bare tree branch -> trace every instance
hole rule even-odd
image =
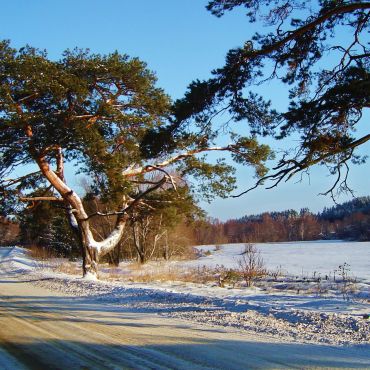
[[[129,205],[122,210],[121,211],[104,213],[98,212],[96,212],[88,216],[85,220],[87,220],[95,216],[107,216],[118,215],[122,215],[126,214],[140,202],[142,198],[143,198],[150,193],[154,191],[163,185],[168,181],[168,177],[167,176],[163,176],[161,180],[157,182],[154,186],[150,187],[146,190],[137,195]]]
[[[231,198],[236,198],[241,196],[247,193],[261,185],[267,180],[271,180],[274,182],[273,185],[266,187],[266,189],[271,189],[277,186],[282,180],[287,181],[297,173],[301,171],[310,167],[338,154],[348,151],[352,153],[355,148],[370,140],[370,134],[368,134],[359,139],[352,142],[344,147],[339,147],[335,150],[328,152],[322,153],[314,159],[309,156],[313,153],[307,154],[301,161],[292,159],[288,160],[282,159],[279,164],[272,170],[282,169],[270,175],[265,176],[260,179],[256,182],[254,186],[236,195],[232,195]],[[349,160],[351,158],[346,156],[343,163]],[[338,179],[335,184],[336,186],[338,183]],[[285,168],[285,166],[289,166]]]

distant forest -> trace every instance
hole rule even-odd
[[[232,219],[222,223],[218,220],[208,220],[197,227],[196,231],[196,242],[199,244],[222,243],[265,242],[275,242],[305,240],[332,239],[341,239],[361,241],[370,240],[370,197],[366,196],[352,199],[353,200],[324,209],[321,213],[314,214],[307,208],[303,208],[298,212],[295,210],[287,210],[280,212],[267,212],[256,215],[247,215],[238,219]]]
[[[312,213],[308,208],[304,208],[299,211],[287,210],[280,212],[267,212],[256,215],[248,215],[238,219],[233,219],[223,222],[216,219],[197,217],[191,221],[183,221],[169,232],[173,238],[181,236],[184,245],[216,244],[229,243],[262,242],[276,242],[306,240],[333,239],[342,239],[360,241],[370,240],[370,196],[355,198],[350,201],[327,208],[316,214]],[[21,225],[0,216],[0,244],[46,244],[39,241],[43,238],[38,241],[22,236]],[[39,221],[35,219],[33,223],[27,223],[27,230],[30,230],[32,225],[37,229],[36,233],[41,231],[36,227]],[[67,231],[62,234],[67,235]]]

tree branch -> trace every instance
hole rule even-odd
[[[148,194],[159,188],[167,182],[168,178],[167,176],[162,176],[164,177],[153,186],[142,192],[126,207],[123,210],[114,212],[110,212],[106,213],[96,212],[88,216],[85,220],[89,220],[91,218],[95,216],[106,216],[121,215],[126,214],[144,197]]]
[[[339,154],[345,152],[349,150],[353,151],[357,147],[361,145],[370,140],[370,134],[368,134],[359,139],[352,142],[344,147],[340,147],[330,152],[324,153],[320,155],[316,158],[311,160],[307,154],[303,159],[299,161],[294,159],[290,160],[281,160],[280,164],[273,169],[275,170],[283,168],[277,172],[263,177],[256,182],[254,186],[236,195],[232,195],[231,198],[236,198],[241,196],[247,193],[261,185],[267,180],[275,181],[273,185],[265,188],[267,189],[271,189],[275,187],[283,180],[287,181],[297,173],[323,161],[328,158],[334,155]],[[346,157],[345,161],[351,158],[350,157]],[[292,166],[285,168],[282,167],[290,165]]]
[[[13,185],[24,180],[25,179],[34,175],[41,173],[40,171],[35,171],[37,172],[30,173],[26,175],[20,177],[16,179],[6,179],[2,180],[1,185],[1,187],[8,187]],[[4,184],[5,183],[7,184]]]
[[[370,9],[370,2],[363,3],[363,2],[348,4],[334,8],[330,10],[313,21],[291,32],[284,38],[270,45],[265,46],[258,50],[254,50],[249,53],[245,59],[246,60],[259,56],[265,55],[270,53],[279,49],[290,41],[294,40],[297,37],[301,36],[310,30],[329,19],[335,15],[341,14],[350,13],[356,10],[366,9]]]
[[[64,200],[63,198],[59,198],[54,196],[42,196],[38,197],[20,197],[19,200],[23,202],[28,202],[45,201],[51,201],[64,202]]]
[[[129,168],[123,171],[122,175],[127,177],[131,177],[151,172],[162,169],[164,167],[168,166],[181,160],[186,158],[191,157],[197,154],[202,153],[209,151],[235,151],[235,148],[231,145],[223,147],[210,147],[198,149],[191,150],[187,152],[177,155],[162,162],[156,164],[150,165],[134,168]]]

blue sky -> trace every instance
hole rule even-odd
[[[14,0],[2,2],[2,11],[0,15],[0,39],[11,39],[13,47],[20,47],[28,44],[48,51],[50,58],[58,59],[66,48],[89,48],[92,52],[107,53],[117,50],[145,61],[150,69],[156,72],[159,84],[173,99],[181,97],[191,80],[207,78],[212,69],[223,65],[225,54],[230,48],[240,46],[256,30],[255,26],[249,24],[242,12],[233,12],[222,18],[218,19],[205,10],[206,1],[200,0],[135,0],[62,0]],[[259,189],[241,198],[235,199],[217,200],[210,204],[202,204],[212,217],[226,219],[269,210],[299,209],[305,206],[315,211],[334,204],[329,197],[317,196],[332,184],[333,178],[320,168],[313,168],[310,178],[305,177],[301,183],[291,182],[272,190]],[[358,196],[369,194],[370,185],[369,164],[351,169],[350,183]],[[272,85],[266,85],[262,93],[270,98],[277,107],[285,106],[287,91]],[[238,169],[240,190],[245,189],[253,183],[253,173],[248,169]],[[369,152],[368,144],[361,149],[362,154]],[[349,199],[342,196],[339,201]],[[365,129],[363,122],[360,131]]]

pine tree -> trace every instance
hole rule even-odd
[[[260,177],[266,173],[264,163],[271,153],[267,146],[258,144],[254,138],[230,135],[230,144],[223,146],[214,145],[220,130],[204,121],[192,126],[180,125],[175,133],[172,129],[177,121],[169,97],[156,84],[155,75],[146,68],[146,64],[137,59],[116,53],[101,55],[78,49],[64,52],[62,59],[55,61],[49,59],[46,52],[27,46],[18,50],[11,48],[8,41],[0,42],[0,169],[1,213],[14,213],[19,201],[28,202],[31,206],[44,201],[52,201],[64,208],[71,227],[83,252],[83,275],[96,277],[99,259],[115,248],[127,231],[126,227],[135,210],[152,192],[165,190],[169,187],[177,188],[177,178],[169,173],[175,169],[182,182],[188,176],[199,180],[199,189],[206,196],[225,196],[235,188],[234,168],[221,159],[212,164],[203,154],[210,152],[230,153],[236,162],[252,166]],[[84,172],[93,187],[93,192],[111,208],[104,214],[100,212],[88,213],[80,196],[67,184],[64,174],[65,163],[77,163],[79,172]],[[111,232],[102,240],[96,241],[91,228],[91,219],[109,216],[116,216],[115,224]],[[29,164],[37,165],[37,171],[15,178],[11,178],[15,169]],[[40,189],[46,189],[46,193],[30,194]]]

